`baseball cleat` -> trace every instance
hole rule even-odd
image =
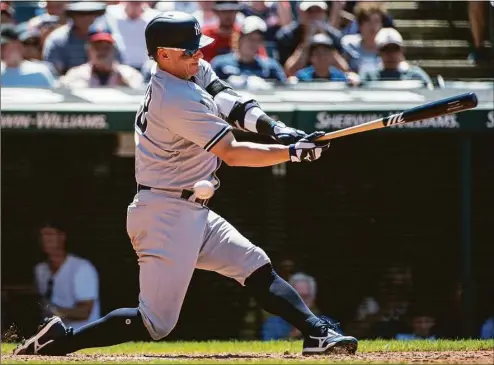
[[[43,355],[43,348],[51,343],[56,339],[66,336],[67,332],[67,329],[59,317],[54,316],[50,318],[46,318],[43,323],[38,329],[36,334],[16,347],[13,352],[14,355]]]
[[[337,354],[355,354],[358,346],[358,340],[351,336],[345,336],[335,331],[337,329],[336,325],[332,324],[327,318],[321,317],[321,319],[324,323],[325,336],[307,336],[304,340],[302,354],[306,356],[313,355],[320,355],[332,353]]]

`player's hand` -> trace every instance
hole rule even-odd
[[[311,134],[298,141],[297,143],[290,145],[289,150],[291,162],[311,162],[316,160],[321,157],[322,152],[329,148],[330,142],[328,141],[316,142],[315,139],[325,134],[323,131],[319,131]]]
[[[287,126],[283,123],[277,121],[277,125],[273,129],[273,138],[279,143],[287,146],[295,143],[308,135],[304,131],[295,129]]]

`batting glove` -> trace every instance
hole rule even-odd
[[[273,128],[273,132],[272,137],[279,143],[288,146],[297,142],[303,138],[307,136],[307,135],[304,131],[295,129],[290,127],[287,127],[284,123],[280,122],[276,122],[276,124]]]
[[[314,132],[295,143],[289,146],[289,150],[290,158],[291,162],[311,162],[316,160],[321,157],[322,152],[329,148],[330,143],[329,141],[317,142],[314,140],[324,135],[324,132]]]

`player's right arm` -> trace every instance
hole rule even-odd
[[[228,166],[258,167],[273,166],[285,162],[309,162],[317,160],[321,156],[322,152],[329,147],[329,143],[321,143],[313,142],[314,139],[324,134],[324,132],[315,132],[295,143],[289,146],[277,145],[270,145],[248,142],[238,142],[230,131],[226,136],[219,141],[210,151],[224,161]]]
[[[248,142],[237,142],[233,134],[230,132],[210,150],[229,166],[258,167],[270,166],[290,161],[290,154],[288,146],[276,145],[266,145]]]
[[[311,141],[324,133],[322,132],[316,132],[290,146],[261,144],[249,142],[238,142],[230,131],[225,137],[220,140],[210,151],[217,156],[230,166],[249,167],[260,167],[271,166],[290,161],[293,162],[309,162],[318,159],[329,144],[319,144]]]
[[[270,145],[247,142],[237,142],[233,135],[231,126],[222,119],[211,113],[204,103],[191,100],[183,101],[171,101],[170,109],[164,108],[162,113],[168,115],[166,119],[166,127],[179,136],[192,142],[207,151],[216,155],[227,164],[231,166],[258,167],[270,166],[290,161],[295,162],[306,162],[315,160],[319,158],[323,150],[329,146],[328,142],[319,143],[312,141],[325,132],[316,132],[295,143],[288,146],[269,144]]]

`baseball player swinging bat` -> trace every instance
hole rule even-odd
[[[65,325],[63,319],[55,315],[46,318],[35,334],[16,347],[13,355],[64,355],[88,348],[117,345],[126,342],[157,340],[167,337],[177,323],[189,284],[196,269],[212,271],[235,280],[244,287],[263,309],[281,318],[301,332],[303,337],[302,354],[306,356],[334,353],[354,354],[359,346],[356,338],[342,333],[338,326],[325,316],[318,316],[309,309],[294,288],[277,274],[267,253],[244,236],[225,219],[209,208],[209,197],[221,185],[216,173],[223,161],[230,166],[253,167],[273,166],[284,162],[303,163],[315,161],[329,148],[329,142],[315,143],[316,138],[325,134],[321,131],[308,134],[271,119],[254,99],[241,97],[231,86],[220,80],[209,63],[203,59],[202,49],[215,40],[202,34],[198,20],[190,14],[175,11],[160,13],[147,24],[144,34],[149,57],[154,60],[155,66],[135,119],[135,170],[136,190],[127,208],[126,230],[139,262],[139,302],[137,307],[115,309],[99,320],[75,330]],[[234,127],[273,138],[272,145],[236,141],[231,131]],[[239,2],[225,1],[216,3],[216,9],[241,10]]]
[[[330,140],[371,130],[384,128],[395,125],[423,120],[449,114],[456,113],[475,108],[478,104],[478,100],[475,93],[470,92],[421,105],[387,117],[377,119],[369,122],[328,133],[316,139],[316,141],[323,141]]]

